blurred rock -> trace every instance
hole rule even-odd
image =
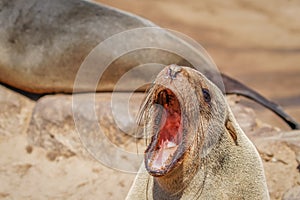
[[[273,136],[263,136],[266,129],[259,130],[258,128],[256,137],[252,139],[259,151],[264,163],[264,166],[267,179],[267,182],[271,198],[272,199],[282,199],[284,193],[285,193],[294,187],[300,185],[300,174],[297,168],[299,164],[297,161],[297,156],[300,152],[300,148],[296,149],[294,144],[300,144],[300,131],[283,132],[273,131]],[[262,136],[258,136],[260,132]]]
[[[101,126],[104,133],[112,144],[109,148],[95,149],[116,158],[120,165],[126,166],[130,169],[139,167],[141,163],[133,163],[127,158],[120,155],[110,155],[110,148],[116,146],[132,151],[136,154],[138,146],[129,134],[133,134],[125,127],[132,126],[129,118],[125,118],[122,110],[118,113],[118,117],[113,116],[111,108],[112,101],[116,105],[126,100],[130,100],[129,108],[132,115],[136,114],[140,103],[144,95],[139,93],[129,96],[122,93],[116,95],[111,99],[111,93],[96,94],[94,110],[92,110],[87,106],[91,96],[88,94],[81,94],[75,95],[78,99],[74,97],[77,104],[72,105],[72,95],[48,95],[41,98],[37,101],[32,113],[30,125],[24,128],[23,132],[18,132],[15,134],[8,134],[0,138],[0,152],[5,152],[0,158],[0,199],[95,199],[101,197],[112,200],[117,199],[124,199],[133,181],[135,174],[122,172],[113,168],[105,163],[104,165],[96,156],[92,157],[90,153],[93,153],[93,147],[84,146],[81,139],[86,136],[81,134],[88,134],[86,139],[91,140],[91,143],[100,144],[102,138],[98,133],[99,129],[95,126],[93,116],[95,110],[97,118],[97,125]],[[80,126],[85,128],[84,130],[76,129],[76,122]],[[14,131],[11,127],[5,127],[7,132]],[[116,124],[119,116],[123,117],[117,126]],[[74,122],[73,111],[75,111],[77,121]],[[125,134],[117,127],[121,127],[128,134]],[[24,120],[19,118],[21,122]],[[87,131],[82,133],[79,131]]]
[[[38,100],[34,109],[29,127],[27,133],[29,137],[31,145],[39,146],[43,148],[48,151],[47,155],[50,160],[54,161],[57,157],[62,156],[67,158],[75,155],[76,153],[83,152],[82,146],[79,139],[74,126],[74,122],[72,114],[72,102],[71,96],[67,95],[53,95],[55,96],[48,95]]]
[[[35,103],[29,99],[13,91],[12,91],[1,85],[0,86],[0,108],[1,106],[0,113],[0,137],[5,136],[18,135],[26,133],[27,128],[29,124],[33,108]]]
[[[114,93],[114,99],[110,93],[100,93],[95,95],[95,100],[93,94],[77,94],[72,96],[68,95],[48,95],[40,99],[36,104],[28,131],[31,145],[42,147],[48,151],[48,160],[55,160],[61,157],[69,158],[76,155],[90,158],[90,152],[97,159],[104,155],[116,160],[124,165],[138,164],[134,167],[139,167],[139,163],[132,163],[122,154],[118,155],[114,155],[114,148],[117,147],[129,151],[136,152],[136,139],[132,136],[134,129],[127,129],[134,126],[134,115],[131,120],[129,114],[121,110],[130,111],[132,115],[137,113],[140,103],[144,96],[144,93],[137,93],[129,100],[136,103],[127,106],[122,104],[118,108],[117,113],[113,113],[112,105],[118,106],[118,103],[129,101],[127,93]]]
[[[282,136],[284,140],[295,153],[296,159],[299,165],[298,166],[299,174],[300,172],[300,168],[299,170],[300,164],[300,135],[300,131],[290,131],[292,132],[287,132],[283,133],[283,136]]]
[[[255,115],[254,110],[245,107],[238,103],[239,101],[239,97],[235,95],[230,95],[226,96],[227,99],[232,111],[234,114],[239,124],[244,132],[247,133],[247,134],[249,138],[249,133],[253,131],[258,125],[256,120],[256,116]]]
[[[282,199],[285,200],[299,200],[300,198],[300,185],[299,185],[297,186],[296,186],[287,191],[284,195]]]

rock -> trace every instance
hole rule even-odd
[[[235,95],[230,95],[225,97],[227,98],[230,107],[242,129],[248,136],[249,138],[250,132],[251,132],[255,131],[253,130],[258,127],[257,121],[256,120],[256,116],[254,110],[251,109],[244,106],[239,103],[239,97],[238,97]]]
[[[56,95],[54,96],[48,95],[38,100],[34,109],[29,127],[27,133],[30,139],[30,144],[42,147],[49,151],[48,156],[49,160],[54,160],[60,156],[68,157],[73,156],[77,153],[82,152],[82,146],[79,139],[77,139],[77,136],[72,115],[72,111],[71,96],[67,95]]]
[[[95,110],[97,118],[97,123],[102,129],[106,136],[114,145],[129,151],[137,152],[137,146],[135,140],[127,134],[132,134],[130,129],[132,121],[127,117],[124,109],[120,109],[118,113],[114,113],[119,104],[124,107],[122,103],[129,98],[131,102],[127,108],[129,107],[132,115],[134,116],[144,95],[139,93],[129,96],[123,93],[117,94],[111,98],[111,93],[96,94],[95,109],[91,110],[87,105],[91,96],[88,94],[76,94],[73,100],[71,95],[48,95],[41,98],[37,101],[32,113],[32,117],[29,126],[23,127],[23,132],[17,132],[10,135],[10,131],[15,132],[11,127],[6,127],[7,136],[0,138],[0,151],[4,152],[0,158],[0,197],[4,199],[95,199],[99,197],[107,199],[124,199],[131,185],[135,175],[116,170],[114,166],[109,166],[108,163],[103,163],[99,158],[91,156],[93,146],[83,146],[82,140],[81,141],[79,135],[87,133],[86,139],[97,144],[101,144],[101,138],[97,132],[92,114]],[[124,153],[119,155],[109,155],[115,156],[120,165],[128,166],[132,171],[132,167],[141,163],[131,163],[124,155],[129,155]],[[100,150],[109,153],[111,147]],[[9,96],[9,92],[1,88],[1,92],[6,91],[5,96]],[[114,110],[110,109],[113,101]],[[82,139],[86,136],[80,135]],[[12,92],[12,96],[17,95]],[[76,114],[75,121],[73,115]],[[4,105],[4,101],[0,101]],[[74,103],[72,106],[72,99]],[[84,128],[82,131],[80,127]]]
[[[0,114],[0,137],[2,136],[6,136],[17,135],[26,133],[26,130],[29,124],[33,108],[35,104],[34,102],[27,98],[17,93],[12,91],[1,85],[0,86],[0,107],[1,105]]]
[[[256,130],[256,135],[253,140],[263,160],[267,181],[269,191],[271,199],[282,199],[284,193],[300,183],[300,174],[297,168],[299,164],[297,161],[297,155],[300,151],[294,147],[294,144],[300,144],[300,131],[284,132],[279,132],[271,131],[272,137],[270,133],[266,134],[262,133],[270,130],[271,129],[266,129],[262,128]],[[261,136],[258,134],[261,133]]]
[[[283,197],[283,200],[299,200],[300,198],[300,185],[299,185],[297,186],[296,186],[292,188],[285,193]]]
[[[136,171],[139,167],[141,159],[136,160],[135,155],[137,150],[136,139],[132,137],[133,131],[128,128],[133,126],[134,115],[131,120],[125,112],[128,107],[121,104],[121,109],[116,110],[117,113],[113,113],[111,105],[116,106],[121,102],[126,101],[128,96],[126,93],[114,93],[113,99],[111,93],[100,93],[95,95],[95,102],[91,102],[93,99],[93,94],[81,94],[73,95],[73,105],[72,102],[72,96],[68,95],[48,95],[42,98],[37,102],[28,131],[28,135],[31,145],[42,147],[48,151],[47,155],[48,159],[54,161],[63,157],[68,158],[76,155],[90,159],[90,153],[98,160],[109,167],[124,171]],[[136,114],[144,94],[136,93],[130,100],[134,102],[131,106],[132,115]]]
[[[298,166],[298,170],[300,170],[299,168],[300,162],[300,131],[292,131],[288,132],[285,132],[283,136],[284,136],[284,140],[295,153],[297,162],[299,164]]]

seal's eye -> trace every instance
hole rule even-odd
[[[211,97],[208,89],[203,88],[202,91],[204,100],[206,101],[204,102],[208,102],[207,103],[211,101]]]

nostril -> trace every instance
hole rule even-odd
[[[175,79],[177,75],[182,69],[182,67],[174,64],[172,66],[171,64],[168,70],[168,75],[171,79]]]

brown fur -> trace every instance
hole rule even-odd
[[[241,129],[235,119],[221,91],[211,82],[199,72],[187,67],[182,67],[180,72],[174,80],[165,76],[170,67],[169,65],[157,77],[155,83],[158,84],[166,85],[175,92],[181,98],[180,102],[192,118],[187,117],[188,128],[188,132],[195,131],[196,135],[192,139],[188,140],[191,144],[187,149],[182,159],[175,168],[163,176],[157,177],[150,176],[145,169],[144,163],[141,167],[139,172],[127,197],[130,200],[155,199],[159,200],[168,199],[184,199],[188,200],[197,199],[269,199],[262,163],[258,153],[254,146]],[[143,106],[141,119],[145,121],[145,131],[147,135],[148,128],[153,125],[151,115],[151,101],[156,86],[154,85],[147,97]],[[209,89],[212,101],[208,103],[203,100],[202,88]]]

